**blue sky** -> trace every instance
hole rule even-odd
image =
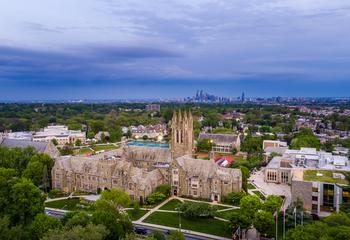
[[[156,97],[171,98],[193,95],[196,89],[203,89],[211,93],[229,97],[236,97],[243,91],[249,96],[350,96],[350,2],[346,0],[224,0],[161,0],[52,0],[10,1],[0,0],[0,100],[103,98],[152,98]]]

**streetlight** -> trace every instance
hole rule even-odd
[[[180,208],[178,208],[174,209],[178,211],[179,221],[179,229],[181,233],[181,219]]]

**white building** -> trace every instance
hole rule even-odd
[[[56,125],[52,126],[44,127],[43,131],[37,132],[33,135],[33,141],[36,142],[50,142],[55,138],[59,145],[71,144],[69,143],[74,144],[78,139],[83,143],[85,143],[86,139],[86,134],[80,130],[69,130],[67,126],[61,125]]]
[[[291,183],[295,171],[300,171],[300,169],[307,170],[322,170],[345,171],[350,171],[350,162],[347,157],[343,156],[337,156],[327,152],[322,151],[318,151],[314,148],[302,148],[299,150],[295,150],[287,149],[282,156],[278,156],[273,158],[266,167],[265,172],[265,182],[284,183]]]

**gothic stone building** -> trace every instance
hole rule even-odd
[[[214,201],[220,201],[221,197],[233,191],[241,191],[242,181],[242,176],[240,170],[236,169],[222,168],[212,161],[198,160],[192,158],[193,140],[193,118],[191,113],[184,112],[175,113],[172,122],[172,137],[170,149],[126,146],[120,149],[105,152],[101,154],[90,156],[64,156],[56,159],[55,164],[52,170],[52,183],[53,187],[68,192],[80,190],[90,192],[96,192],[100,189],[120,188],[127,192],[132,198],[142,201],[159,185],[164,184],[171,184],[173,195],[186,196],[210,199]]]

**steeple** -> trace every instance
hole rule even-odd
[[[171,150],[173,158],[175,158],[186,155],[190,155],[192,154],[193,144],[193,121],[191,112],[187,112],[186,110],[182,113],[180,109],[179,112],[174,112],[172,122],[171,129],[172,127],[171,146]]]

